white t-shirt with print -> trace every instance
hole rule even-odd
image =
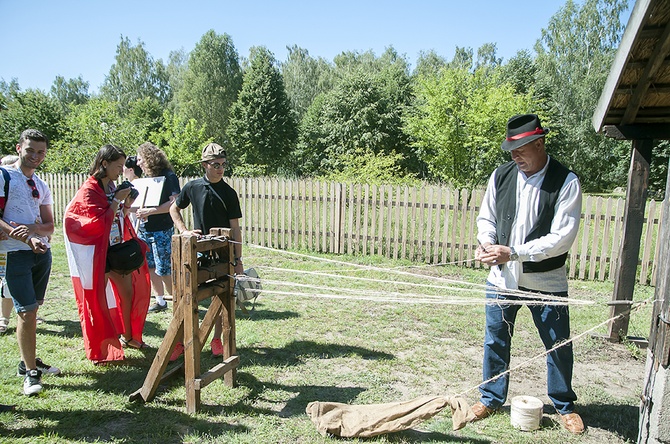
[[[38,223],[42,223],[40,212],[40,206],[45,205],[53,205],[53,197],[47,184],[34,173],[32,177],[39,193],[39,198],[33,197],[33,188],[26,183],[28,179],[19,168],[5,167],[10,176],[10,180],[8,198],[4,212],[3,219],[7,223],[19,225]],[[0,251],[31,250],[27,244],[15,239],[10,239],[0,242]],[[4,176],[0,173],[0,196],[4,196]],[[47,236],[39,238],[50,248]]]

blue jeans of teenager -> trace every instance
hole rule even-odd
[[[486,327],[484,345],[483,380],[486,381],[508,370],[510,361],[511,340],[518,311],[522,305],[514,304],[505,304],[505,301],[519,301],[518,297],[499,294],[493,290],[493,286],[487,282]],[[558,348],[547,355],[547,388],[549,397],[560,414],[566,414],[574,411],[574,402],[577,398],[571,386],[573,363],[573,355],[572,342]],[[535,325],[546,350],[550,349],[559,343],[568,339],[570,335],[569,310],[567,305],[528,305]],[[495,409],[503,405],[507,399],[509,382],[509,373],[480,386],[481,402],[488,407]],[[557,296],[567,297],[567,291],[558,293],[542,293]],[[493,299],[499,302],[491,304]],[[521,287],[520,290],[530,291]]]

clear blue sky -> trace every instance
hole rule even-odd
[[[338,0],[325,2],[317,0],[235,0],[194,0],[186,1],[162,0],[0,0],[0,78],[6,81],[17,79],[21,89],[37,88],[47,92],[58,74],[68,79],[80,76],[90,84],[91,93],[97,91],[114,61],[115,53],[122,35],[135,44],[141,40],[152,57],[167,62],[170,51],[182,49],[191,51],[204,33],[210,29],[230,35],[240,56],[248,57],[250,47],[263,45],[273,52],[277,60],[284,61],[287,55],[286,46],[297,45],[308,50],[310,55],[330,60],[343,51],[372,51],[379,56],[389,46],[404,54],[413,66],[420,51],[433,50],[448,59],[452,59],[456,46],[476,49],[488,41],[497,45],[498,55],[506,60],[522,49],[531,50],[552,16],[565,4],[565,0],[543,0],[531,2],[524,0],[368,0]]]

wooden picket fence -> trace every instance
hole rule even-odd
[[[425,184],[419,187],[351,184],[306,180],[227,178],[228,183],[239,193],[243,214],[242,225],[245,242],[281,249],[298,249],[326,253],[357,255],[372,254],[424,264],[454,264],[466,267],[482,267],[473,259],[476,246],[476,219],[483,194],[483,190],[467,191]],[[568,273],[570,278],[584,280],[613,280],[619,259],[619,247],[623,229],[624,199],[584,195],[581,229],[568,257]],[[659,231],[661,205],[652,199],[647,205],[638,266],[639,283],[654,285],[656,280],[654,259],[658,254],[657,236]],[[47,175],[43,177],[50,185],[54,198],[54,211],[57,224],[61,221],[65,207],[85,179],[85,175]],[[185,211],[185,221],[190,226],[192,219],[190,212]],[[180,178],[182,184],[193,178]]]

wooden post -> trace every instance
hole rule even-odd
[[[183,340],[184,350],[185,383],[186,395],[186,409],[188,413],[196,413],[200,407],[200,391],[196,389],[194,384],[196,377],[200,375],[200,357],[201,345],[199,339],[198,303],[196,296],[198,289],[197,279],[192,278],[194,273],[197,277],[197,267],[196,236],[188,236],[182,244],[182,253],[184,280],[184,284],[181,290],[181,306],[183,310],[184,326],[184,336]]]
[[[185,350],[183,367],[185,376],[186,406],[187,413],[196,413],[200,407],[200,392],[206,385],[223,376],[225,384],[233,388],[236,377],[236,369],[239,364],[239,358],[236,353],[234,280],[232,263],[234,251],[230,241],[230,229],[215,228],[211,230],[209,235],[199,239],[194,236],[175,235],[172,239],[173,301],[173,317],[141,388],[130,395],[130,401],[139,400],[147,402],[153,398],[160,383],[179,371],[183,365],[176,365],[166,372],[171,352],[178,341],[183,341]],[[201,374],[201,351],[220,313],[223,317],[223,329],[222,340],[224,351],[223,362]],[[199,302],[209,298],[213,298],[201,325],[199,321]],[[213,256],[212,263],[199,266],[198,253],[204,252]]]
[[[632,301],[634,286],[635,286],[641,236],[645,210],[653,140],[633,140],[626,201],[626,211],[624,217],[623,236],[620,248],[620,261],[617,269],[610,313],[610,317],[621,316],[610,323],[608,338],[611,342],[620,342],[621,338],[625,338],[628,332],[630,306],[626,304],[616,303],[622,301]]]

